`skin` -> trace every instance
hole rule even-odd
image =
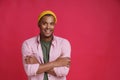
[[[51,41],[52,39],[53,34],[55,25],[55,20],[53,16],[44,16],[40,22],[39,25],[40,23],[39,29],[40,27],[40,31],[41,39],[43,39],[45,41]]]
[[[43,64],[40,64],[38,60],[37,60],[35,56],[26,56],[25,60],[26,64],[37,64],[37,62],[40,66],[37,72],[37,74],[40,74],[46,72],[49,74],[51,74],[55,76],[56,76],[56,75],[53,69],[54,67],[58,67],[67,66],[67,68],[70,64],[70,58],[67,57],[61,58],[61,56],[57,59],[54,61]],[[40,31],[41,39],[47,42],[47,41],[51,41],[53,37],[53,35],[55,24],[55,20],[53,16],[45,16],[39,21],[38,25],[39,24]]]

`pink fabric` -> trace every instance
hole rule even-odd
[[[24,41],[23,45],[22,46],[23,63],[25,71],[28,76],[28,79],[31,80],[43,80],[44,74],[45,73],[40,74],[36,74],[37,71],[39,67],[39,64],[25,64],[25,61],[24,60],[27,55],[32,55],[36,56],[36,57],[40,63],[44,63],[43,58],[42,50],[40,42],[40,36],[36,36],[34,37]],[[56,60],[61,54],[62,56],[63,57],[70,57],[71,49],[71,47],[69,41],[63,38],[62,38],[55,36],[54,37],[51,45],[49,57],[49,62]],[[48,74],[48,76],[49,80],[66,80],[66,77],[69,71],[69,68],[65,67],[55,67],[54,70],[57,75],[57,77],[50,74]]]

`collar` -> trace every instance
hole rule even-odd
[[[56,36],[53,35],[52,45],[54,45],[55,47],[56,43]],[[38,35],[37,38],[37,42],[40,43],[40,35]]]

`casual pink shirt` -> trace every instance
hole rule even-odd
[[[36,57],[40,63],[44,63],[42,50],[40,40],[40,36],[37,36],[33,37],[27,40],[25,40],[22,46],[22,50],[23,62],[24,68],[29,80],[43,80],[44,76],[44,73],[38,74],[36,74],[37,71],[39,67],[39,64],[25,64],[25,57],[29,55],[33,55],[36,56]],[[60,37],[54,36],[51,46],[49,56],[49,62],[56,60],[56,59],[62,55],[62,57],[70,57],[71,51],[71,47],[69,41],[65,39]],[[69,71],[69,68],[67,67],[55,67],[54,70],[57,76],[54,76],[50,74],[48,74],[48,79],[51,80],[66,80],[66,77]]]

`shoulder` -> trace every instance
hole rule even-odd
[[[69,40],[65,38],[57,36],[54,36],[54,37],[57,42],[66,43],[70,44]]]
[[[55,37],[58,42],[57,41],[59,48],[61,48],[62,51],[64,56],[65,56],[65,55],[70,57],[71,47],[71,45],[69,41],[68,40],[68,39],[56,36],[57,37]]]
[[[39,36],[36,36],[29,38],[22,43],[24,44],[33,44],[37,42],[37,37]]]

